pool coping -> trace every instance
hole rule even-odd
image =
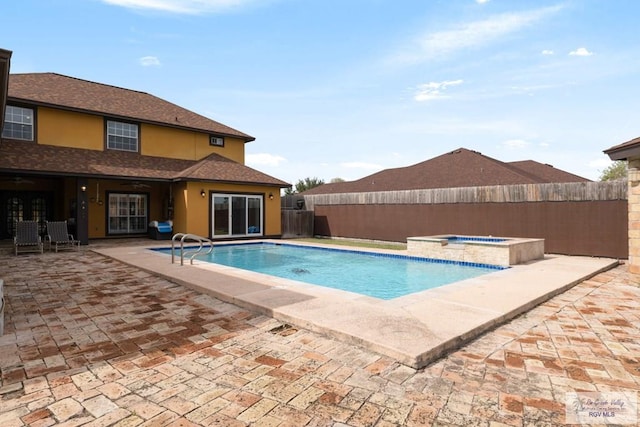
[[[620,264],[616,259],[555,255],[545,255],[544,259],[522,264],[463,281],[389,300],[382,300],[362,295],[195,260],[193,265],[176,263],[171,265],[170,256],[148,248],[171,246],[168,241],[141,246],[98,248],[92,250],[195,290],[251,310],[265,314],[289,324],[323,334],[382,354],[414,368],[421,368],[494,327],[506,322],[583,281]],[[407,254],[401,250],[379,250],[357,247],[357,251]],[[315,246],[302,242],[286,241],[287,244]],[[350,250],[344,246],[325,245],[337,249]],[[281,240],[260,240],[277,243]]]

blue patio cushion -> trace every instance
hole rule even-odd
[[[157,226],[158,232],[162,233],[171,232],[172,230],[172,226],[170,223],[164,222],[158,222],[158,224]]]

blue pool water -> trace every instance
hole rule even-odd
[[[505,268],[497,266],[420,258],[391,254],[373,254],[368,252],[293,245],[277,243],[218,244],[210,255],[196,258],[200,260],[308,283],[357,293],[386,300],[493,272]],[[171,249],[160,249],[160,251],[170,253]]]

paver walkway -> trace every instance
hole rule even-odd
[[[640,391],[640,289],[637,277],[628,274],[624,266],[598,275],[421,370],[412,369],[383,356],[292,327],[198,293],[84,249],[79,252],[51,253],[15,256],[0,254],[0,277],[5,280],[5,335],[0,338],[0,427],[61,425],[70,426],[181,426],[204,425],[241,426],[382,426],[405,425],[542,426],[565,425],[565,392],[578,391]]]

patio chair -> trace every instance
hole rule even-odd
[[[38,252],[43,253],[43,243],[38,231],[39,229],[38,221],[17,221],[15,231],[14,242],[15,256],[20,252]]]
[[[80,241],[74,239],[73,235],[68,233],[67,220],[63,221],[47,221],[46,223],[47,235],[44,237],[47,243],[50,251],[54,246],[56,251],[66,249],[79,249],[80,245]]]

